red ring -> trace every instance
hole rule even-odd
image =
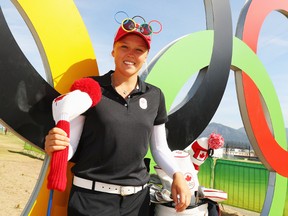
[[[274,138],[272,134],[266,121],[265,115],[262,106],[260,98],[260,94],[257,88],[252,80],[244,73],[242,73],[243,86],[246,105],[249,118],[252,130],[262,155],[258,155],[259,158],[264,159],[264,164],[271,166],[269,168],[274,170],[278,173],[283,176],[288,177],[288,152],[281,147]],[[270,12],[275,11],[280,9],[288,11],[288,1],[280,0],[267,1],[259,0],[253,0],[250,6],[247,14],[243,31],[243,40],[256,54],[257,48],[257,44],[260,30],[265,19]]]

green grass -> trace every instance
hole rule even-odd
[[[26,142],[12,133],[13,132],[7,132],[6,136],[5,134],[0,132],[0,139],[2,144],[14,144],[18,145],[23,146],[23,153],[39,158],[44,158],[45,154],[46,153],[42,150],[38,148],[37,148],[30,144]]]
[[[24,150],[30,151],[34,151],[33,152],[41,154],[46,154],[42,151],[44,150],[37,149],[39,148],[34,147],[31,145],[25,142],[24,144],[24,148],[23,146]]]

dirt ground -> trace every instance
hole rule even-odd
[[[34,187],[39,176],[43,161],[43,156],[31,154],[31,153],[24,150],[24,142],[9,132],[5,136],[0,130],[0,183],[1,187],[0,192],[0,216],[19,216],[22,212],[33,191]],[[221,206],[222,212],[222,216],[255,216],[259,214],[242,210],[224,205],[226,206]]]
[[[33,190],[41,169],[43,161],[43,159],[39,159],[40,155],[35,156],[27,154],[24,150],[24,142],[8,132],[7,135],[2,134],[0,130],[0,183],[1,187],[0,192],[0,216],[20,216]]]

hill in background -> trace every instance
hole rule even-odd
[[[248,138],[245,130],[244,127],[237,129],[232,128],[218,123],[210,123],[206,128],[201,134],[199,137],[207,137],[213,132],[221,134],[224,138],[225,142],[225,147],[229,146],[230,147],[234,148],[247,149],[252,149],[252,147]],[[288,129],[286,127],[286,137],[288,141],[287,132],[288,134]]]

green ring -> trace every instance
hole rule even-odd
[[[212,53],[214,31],[208,30],[206,31],[194,33],[182,38],[168,48],[154,65],[146,80],[150,83],[156,85],[161,88],[165,96],[167,110],[169,110],[178,93],[191,76],[195,74],[203,68],[209,65]],[[272,82],[264,66],[256,54],[242,41],[234,36],[233,41],[233,48],[232,65],[244,71],[255,83],[262,95],[269,111],[272,123],[276,141],[284,148],[286,144],[286,139],[284,122],[280,105],[277,95]],[[269,215],[283,214],[286,194],[282,192],[287,190],[287,179],[277,173],[274,188],[274,194],[269,195],[273,197],[273,202],[271,206]],[[240,101],[240,103],[245,103],[245,101]],[[165,82],[162,81],[165,76]],[[173,88],[171,87],[171,83],[173,84]]]

